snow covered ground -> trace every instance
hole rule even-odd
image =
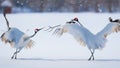
[[[35,45],[33,48],[29,49],[23,49],[18,55],[18,60],[11,60],[10,58],[15,50],[15,49],[10,47],[9,44],[4,44],[4,43],[0,41],[0,67],[3,68],[46,68],[114,68],[112,67],[116,68],[120,67],[120,33],[114,33],[108,36],[108,41],[104,49],[102,50],[96,50],[95,55],[95,61],[87,61],[90,55],[90,53],[87,47],[83,47],[78,44],[71,35],[67,34],[67,33],[62,36],[63,37],[58,37],[54,35],[52,35],[52,32],[49,32],[41,31],[33,38],[31,38],[35,41],[34,45]],[[63,24],[72,19],[75,17],[78,17],[80,22],[93,33],[95,34],[104,28],[109,22],[108,17],[113,17],[111,18],[115,19],[120,17],[120,14],[118,13],[111,14],[105,13],[97,13],[99,14],[93,13],[34,13],[26,14],[28,13],[23,14],[19,13],[20,14],[8,14],[7,17],[10,23],[11,28],[12,27],[16,27],[18,28],[27,34],[30,35],[34,33],[34,29],[37,28],[57,25],[59,24]],[[0,35],[7,29],[6,24],[4,18],[2,14],[0,14]]]

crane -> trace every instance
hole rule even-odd
[[[1,35],[1,40],[6,43],[9,43],[11,46],[12,47],[16,49],[16,50],[12,56],[11,59],[17,59],[17,55],[22,49],[26,47],[27,48],[31,48],[33,45],[33,40],[30,39],[35,36],[38,32],[39,31],[43,29],[44,28],[39,28],[38,30],[38,28],[34,30],[34,34],[33,34],[30,36],[28,36],[23,32],[17,28],[15,27],[11,27],[9,26],[9,22],[6,17],[6,13],[3,13],[4,18],[5,18],[8,30]]]
[[[61,26],[56,28],[53,34],[55,34],[61,36],[65,33],[69,33],[70,34],[76,39],[79,44],[80,42],[80,45],[87,46],[89,50],[91,53],[91,55],[88,60],[94,60],[94,53],[96,49],[102,49],[104,48],[107,41],[106,37],[110,34],[114,32],[116,32],[120,31],[120,20],[118,19],[114,20],[110,17],[109,16],[109,21],[112,23],[108,23],[105,28],[96,34],[94,34],[92,33],[79,22],[78,18],[75,18],[67,22],[65,22],[67,23]]]

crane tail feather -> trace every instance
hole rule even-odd
[[[5,35],[5,33],[3,33],[1,37],[1,41],[5,43],[5,45],[8,41]]]
[[[1,41],[5,43],[6,45],[9,41],[11,47],[14,47],[14,42],[7,40],[6,35],[5,37],[5,33],[3,33],[1,37]]]

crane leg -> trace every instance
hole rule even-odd
[[[17,59],[17,53],[19,53],[21,51],[17,49],[16,50],[12,56],[11,59],[15,59],[13,58]]]
[[[17,52],[17,48],[16,50],[12,56],[11,58],[12,60]]]
[[[90,58],[87,60],[92,60],[90,59],[94,60],[94,49],[93,51],[91,50],[90,49],[91,54]]]
[[[19,49],[15,55],[15,59],[17,59],[17,54],[22,50]]]
[[[94,60],[94,51],[93,49],[93,53],[92,56],[93,54],[93,59],[91,60]]]

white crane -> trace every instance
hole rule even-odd
[[[68,33],[72,35],[78,42],[79,43],[84,46],[87,45],[88,48],[91,53],[91,55],[88,60],[94,60],[94,55],[95,49],[100,49],[104,48],[105,45],[107,40],[106,37],[110,34],[114,32],[116,32],[120,31],[120,20],[116,19],[117,20],[111,20],[113,19],[109,18],[110,22],[113,22],[108,24],[107,25],[103,30],[102,30],[96,34],[95,35],[92,33],[81,24],[78,20],[78,18],[75,18],[73,19],[65,24],[66,25],[63,25],[55,30],[54,33],[55,34],[62,36],[64,32],[65,33]]]
[[[1,40],[6,43],[8,43],[13,47],[16,49],[16,50],[12,56],[11,59],[17,59],[17,52],[18,54],[21,50],[22,49],[25,47],[27,48],[31,48],[33,46],[33,42],[30,38],[34,37],[38,31],[39,31],[44,28],[36,29],[35,28],[35,33],[33,35],[29,36],[28,36],[23,32],[21,31],[17,28],[13,27],[9,27],[9,23],[6,17],[6,15],[4,12],[4,17],[6,21],[8,29],[8,30],[1,35]]]

